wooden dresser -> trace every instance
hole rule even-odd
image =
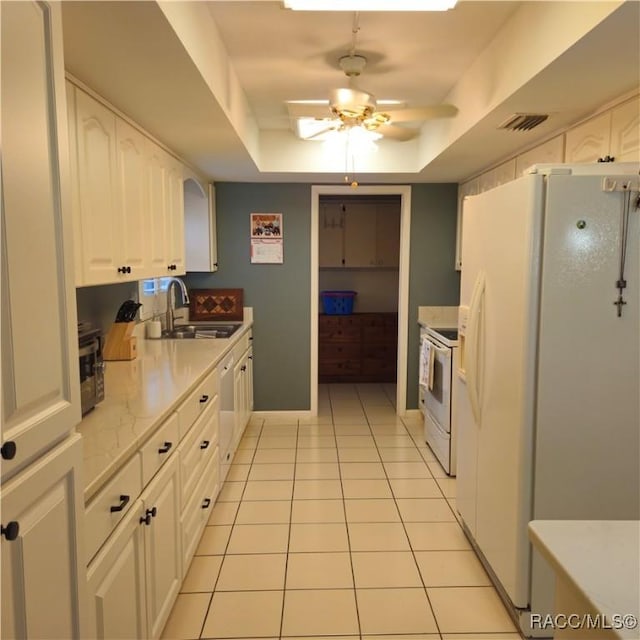
[[[342,382],[396,382],[397,341],[397,313],[357,313],[349,315],[331,315],[319,314],[319,383]]]

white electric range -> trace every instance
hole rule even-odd
[[[448,475],[456,476],[456,425],[453,396],[455,392],[452,382],[454,373],[458,366],[458,333],[456,327],[436,327],[422,325],[420,333],[420,401],[424,411],[424,426],[425,440]]]

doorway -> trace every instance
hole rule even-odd
[[[400,197],[400,254],[398,276],[397,309],[398,313],[396,405],[396,410],[399,415],[405,414],[406,408],[408,317],[409,258],[411,194],[411,186],[387,185],[383,186],[359,186],[356,195],[369,196],[384,196],[395,195]],[[319,294],[319,245],[320,199],[324,196],[354,196],[354,190],[348,186],[326,186],[312,186],[311,221],[311,331],[310,414],[317,415],[318,408],[318,317],[320,305]]]

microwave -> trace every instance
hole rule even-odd
[[[81,411],[83,416],[93,409],[98,403],[104,399],[105,388],[104,381],[104,371],[105,365],[102,354],[102,333],[97,329],[86,328],[86,326],[79,325],[78,335],[79,351],[79,362],[81,401]]]

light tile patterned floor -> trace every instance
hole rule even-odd
[[[398,418],[394,411],[395,385],[321,385],[319,392],[319,417],[312,419],[251,419],[162,637],[185,640],[205,638],[308,638],[330,636],[334,639],[410,638],[416,640],[515,640],[520,638],[455,517],[455,480],[448,478],[423,440],[422,423]]]

